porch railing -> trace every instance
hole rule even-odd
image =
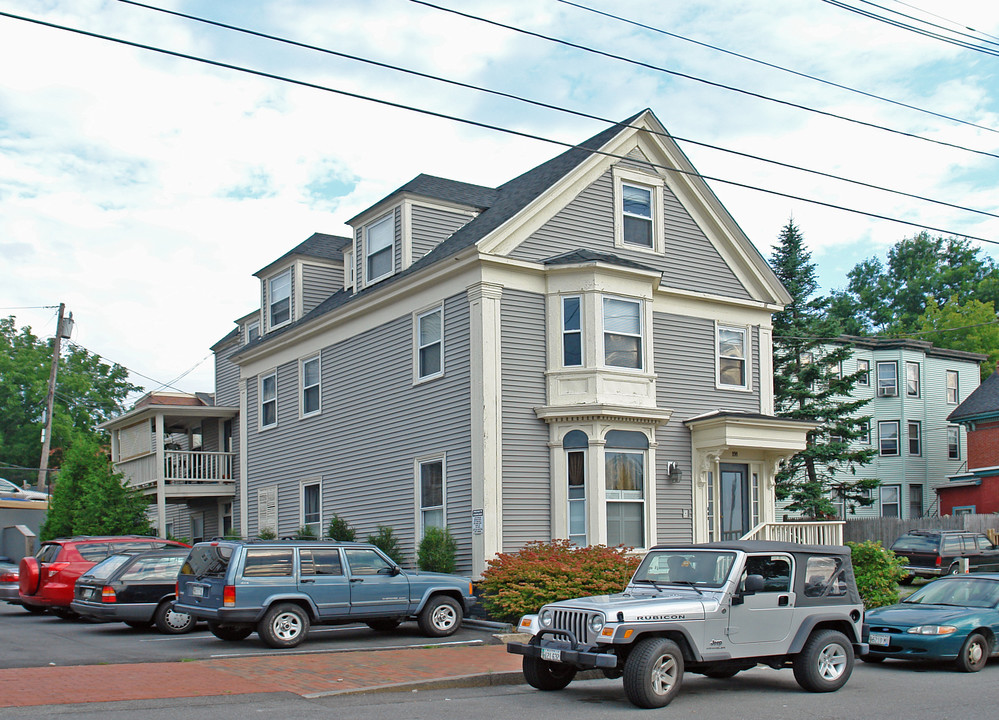
[[[761,523],[740,539],[747,540],[766,540],[790,542],[804,544],[831,545],[842,545],[844,541],[844,521],[803,521],[800,522]]]
[[[162,477],[167,484],[192,483],[233,483],[233,463],[234,453],[223,452],[177,451],[170,450],[164,453],[163,468],[158,471],[155,453],[116,463],[117,470],[124,474],[129,484],[136,487],[143,488],[153,485]]]

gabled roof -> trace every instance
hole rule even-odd
[[[953,422],[969,421],[978,419],[999,418],[999,365],[997,370],[988,377],[959,405],[948,415],[947,420]]]
[[[401,195],[409,194],[464,205],[481,210],[487,209],[496,201],[499,191],[493,188],[448,179],[425,174],[420,174],[396,190],[348,220],[346,224],[350,225],[377,206],[382,205]]]
[[[352,242],[352,238],[325,234],[317,232],[295,247],[274,261],[257,271],[254,275],[259,276],[269,269],[295,256],[328,260],[341,260],[344,247]]]

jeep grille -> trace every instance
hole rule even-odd
[[[588,645],[595,644],[587,624],[591,614],[584,611],[570,610],[552,608],[553,617],[552,630],[569,630],[581,644]],[[568,636],[562,635],[555,635],[558,640],[569,640]]]

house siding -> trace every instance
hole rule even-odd
[[[411,226],[412,262],[416,262],[458,229],[470,221],[471,217],[467,214],[419,205],[412,205]]]
[[[303,314],[306,314],[331,295],[343,286],[343,272],[341,268],[332,266],[309,264],[303,264],[302,290]]]
[[[215,396],[217,405],[228,407],[239,407],[239,367],[230,361],[229,356],[238,348],[238,341],[218,349],[215,353]]]
[[[711,293],[743,299],[752,299],[749,293],[680,202],[668,187],[664,188],[665,255],[660,255],[614,245],[614,204],[612,171],[608,170],[509,255],[514,258],[536,262],[567,252],[580,249],[608,252],[663,272],[662,286],[683,290]]]
[[[547,425],[536,416],[535,408],[546,404],[545,299],[543,295],[506,289],[501,300],[501,360],[503,417],[502,434],[502,464],[503,552],[518,551],[527,541],[551,539],[551,494],[549,432]]]

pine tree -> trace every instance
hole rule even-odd
[[[791,218],[782,230],[771,256],[771,265],[793,299],[774,318],[774,386],[775,408],[778,416],[815,422],[818,426],[807,434],[806,448],[791,458],[777,475],[777,499],[790,501],[787,509],[811,518],[829,518],[836,514],[834,499],[843,501],[846,506],[871,505],[865,491],[878,485],[877,480],[855,478],[856,468],[870,462],[874,454],[874,449],[853,447],[854,442],[867,435],[869,418],[860,413],[869,400],[851,399],[851,393],[861,374],[843,375],[843,362],[851,356],[852,345],[831,341],[838,335],[836,324],[826,316],[827,299],[815,296],[818,286],[815,268],[800,231]]]

